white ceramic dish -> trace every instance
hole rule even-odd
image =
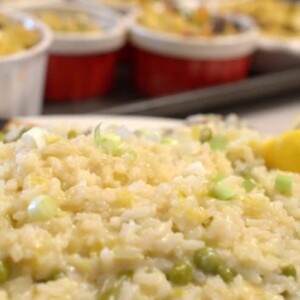
[[[153,117],[133,116],[101,115],[50,115],[48,116],[32,116],[16,118],[14,120],[36,125],[52,127],[59,127],[63,125],[66,129],[76,128],[78,129],[82,129],[94,127],[101,123],[103,127],[114,125],[124,126],[129,129],[134,130],[144,128],[156,129],[163,128],[178,128],[184,124],[184,120],[177,119]],[[254,112],[244,113],[242,116],[251,126],[263,134],[268,134],[275,135],[292,127],[296,119],[296,112],[300,110],[300,105],[296,103],[289,105],[281,105],[276,108]]]
[[[154,117],[110,115],[51,115],[47,116],[32,116],[13,118],[12,121],[19,121],[40,126],[45,126],[48,128],[58,128],[62,126],[67,130],[75,128],[76,129],[81,129],[94,128],[100,123],[103,128],[112,125],[124,126],[129,129],[134,130],[144,128],[154,129],[165,128],[178,128],[184,125],[184,120],[168,118]],[[296,113],[300,111],[300,101],[295,101],[292,103],[283,103],[272,108],[269,107],[258,111],[251,111],[242,113],[240,117],[248,122],[249,125],[262,134],[267,135],[276,135],[284,132],[287,130],[294,128],[295,124],[299,124],[300,115]],[[191,115],[190,119],[194,117]]]
[[[29,115],[38,114],[41,112],[43,96],[45,76],[47,61],[47,52],[52,42],[52,33],[46,26],[27,15],[11,9],[4,9],[3,7],[0,11],[13,20],[21,23],[30,28],[37,29],[40,33],[41,39],[39,43],[30,49],[8,56],[0,57],[0,93],[2,101],[0,101],[0,117],[14,117],[18,115]]]

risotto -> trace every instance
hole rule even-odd
[[[266,300],[299,299],[300,285],[300,203],[300,174],[271,169],[266,166],[261,149],[265,139],[232,116],[224,120],[216,116],[208,116],[173,130],[140,130],[135,132],[116,126],[105,129],[101,125],[91,132],[45,130],[35,127],[17,134],[9,132],[0,144],[0,299],[23,299],[148,300],[152,299],[221,300]]]

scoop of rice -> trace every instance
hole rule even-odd
[[[131,132],[115,127],[103,131],[100,125],[94,133],[68,133],[51,131],[39,128],[30,129],[14,141],[0,143],[0,299],[35,299],[136,300],[159,299],[214,300],[299,299],[300,277],[300,209],[299,201],[300,189],[300,174],[269,170],[259,152],[264,138],[234,118],[223,119],[209,116],[201,118],[174,130],[142,130]],[[218,262],[215,268],[209,258],[200,255],[201,251],[211,251]],[[287,184],[279,185],[278,178],[286,178]]]

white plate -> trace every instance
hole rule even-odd
[[[22,117],[14,119],[42,126],[59,127],[63,126],[67,130],[72,128],[79,129],[83,129],[95,127],[101,122],[104,128],[111,125],[122,125],[132,130],[144,128],[156,129],[165,128],[173,128],[183,126],[184,122],[183,120],[167,118],[132,116],[102,115],[54,115],[50,116],[28,117]],[[257,111],[240,114],[240,117],[248,121],[249,125],[263,134],[272,135],[278,134],[293,127],[296,119],[299,121],[300,117],[297,118],[297,112],[300,111],[300,106],[299,102],[293,102],[293,103],[278,105],[272,108],[268,107]]]
[[[97,126],[100,122],[104,126],[116,125],[125,126],[129,129],[134,130],[144,128],[149,128],[154,129],[176,127],[182,126],[183,122],[180,120],[164,118],[150,117],[126,116],[104,115],[55,115],[51,116],[31,117],[22,117],[14,119],[42,126],[46,126],[48,125],[53,126],[58,126],[63,125],[64,127],[77,128],[88,128]]]

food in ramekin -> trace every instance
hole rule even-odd
[[[30,129],[11,142],[0,143],[1,165],[0,238],[0,299],[36,300],[40,299],[113,300],[200,300],[262,300],[297,299],[300,288],[300,251],[299,228],[300,174],[270,168],[260,150],[264,147],[266,139],[232,116],[224,120],[214,115],[191,120],[190,125],[168,130],[152,130],[148,128],[132,131],[125,127],[102,128],[105,124],[96,127],[92,133],[82,134],[78,131],[59,133],[36,127]]]
[[[4,56],[12,54],[23,51],[32,47],[36,45],[40,41],[41,37],[40,32],[33,27],[26,27],[25,24],[19,22],[5,15],[0,12],[0,56]]]
[[[139,89],[146,94],[153,96],[165,95],[218,84],[222,84],[244,79],[248,74],[251,54],[255,51],[257,34],[255,25],[251,19],[243,16],[233,15],[213,15],[201,8],[189,13],[183,12],[174,5],[162,2],[145,3],[142,13],[136,23],[131,26],[131,41],[137,50],[135,54],[135,81]]]
[[[238,33],[241,29],[238,25],[225,18],[215,17],[205,8],[200,6],[200,7],[189,12],[182,11],[175,5],[172,2],[162,1],[155,2],[149,1],[141,5],[142,13],[138,20],[139,24],[156,31],[161,32],[177,34],[187,36],[191,36],[212,37],[222,35],[230,35]]]
[[[59,11],[52,10],[46,11],[40,11],[36,13],[36,16],[44,22],[53,30],[56,32],[73,33],[84,33],[97,32],[101,31],[100,24],[95,24],[95,21],[87,14],[83,12]]]
[[[255,19],[259,25],[262,33],[266,35],[284,38],[291,38],[300,39],[300,3],[296,1],[274,0],[256,0],[242,1],[236,0],[238,1],[228,2],[224,7],[225,10],[230,11],[247,14]]]

